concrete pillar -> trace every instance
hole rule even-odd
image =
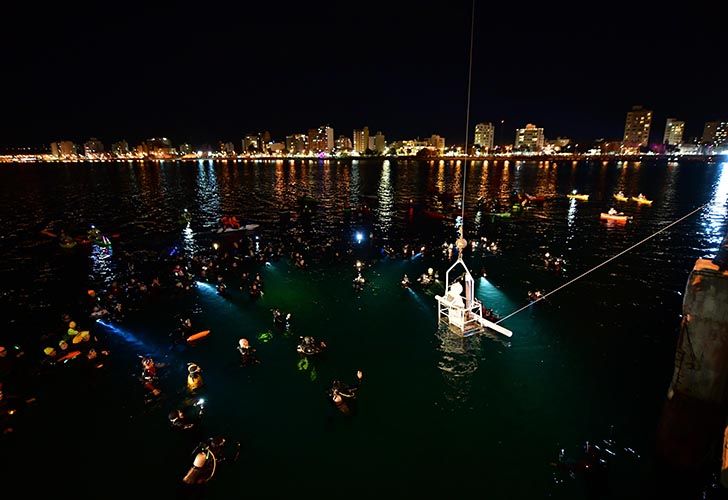
[[[728,406],[728,270],[707,259],[698,259],[689,277],[683,303],[683,318],[676,352],[674,372],[659,425],[657,439],[658,453],[668,466],[687,471],[696,471],[709,462],[717,459],[722,444]]]

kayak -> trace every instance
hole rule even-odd
[[[439,219],[441,220],[446,218],[447,216],[441,213],[436,212],[427,210],[424,210],[423,213],[426,217],[433,219]]]
[[[590,195],[586,194],[567,194],[567,198],[574,199],[582,201],[588,201]]]
[[[251,231],[256,229],[260,226],[257,224],[249,224],[236,228],[221,228],[214,231],[219,234],[227,233],[231,233],[243,231]]]
[[[624,202],[628,201],[628,198],[625,196],[617,194],[614,194],[613,196],[615,200],[619,201]]]
[[[201,331],[192,335],[187,338],[187,342],[193,342],[200,339],[207,337],[210,333],[212,331],[208,330],[204,330],[206,331]]]
[[[72,339],[72,344],[77,344],[82,342],[83,341],[89,341],[90,339],[90,332],[88,331],[82,331],[75,335]]]
[[[627,222],[630,218],[631,217],[625,215],[622,213],[618,214],[600,213],[600,219],[605,220],[621,222]]]
[[[77,244],[77,242],[73,240],[68,240],[70,241],[67,241],[59,243],[59,246],[64,249],[69,249],[74,248]]]
[[[496,217],[507,218],[511,217],[511,213],[509,212],[493,212],[486,214],[492,217]]]
[[[545,201],[545,196],[543,195],[530,195],[526,193],[525,196],[528,201],[534,203],[541,203]]]
[[[71,351],[57,360],[57,362],[62,362],[73,359],[80,355],[82,351]]]
[[[45,229],[41,231],[40,230],[40,234],[51,238],[55,238],[59,236],[55,233],[47,229]]]
[[[653,202],[653,200],[649,200],[645,198],[633,197],[631,199],[639,204],[651,205]]]

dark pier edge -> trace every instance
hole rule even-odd
[[[657,452],[662,465],[669,470],[697,478],[705,472],[715,472],[722,449],[724,459],[721,469],[721,482],[728,487],[728,456],[724,436],[728,436],[727,418],[728,414],[728,232],[714,260],[698,259],[689,275],[683,302],[683,316],[676,351],[674,372],[657,431]]]

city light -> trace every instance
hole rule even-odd
[[[361,244],[364,239],[364,235],[362,232],[358,231],[357,231],[355,235],[356,242]]]

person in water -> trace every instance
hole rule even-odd
[[[157,367],[154,361],[151,357],[143,357],[141,361],[142,367],[142,379],[143,385],[149,392],[152,396],[159,396],[161,393],[157,386],[158,382]]]
[[[404,275],[401,281],[401,284],[403,288],[409,288],[410,286],[410,281],[407,274],[404,274]]]
[[[203,381],[201,374],[201,368],[197,364],[193,363],[188,363],[188,369],[187,386],[189,391],[193,393],[202,387]]]
[[[313,337],[310,336],[300,337],[300,341],[297,347],[297,352],[306,356],[311,356],[320,354],[324,352],[327,347],[326,343],[323,341],[318,341]]]
[[[330,398],[335,407],[343,414],[349,416],[353,415],[356,409],[355,405],[359,390],[361,386],[363,375],[362,371],[360,369],[356,374],[357,379],[354,385],[349,386],[338,380],[335,380],[329,393],[330,394]]]
[[[237,349],[240,355],[243,366],[247,366],[249,365],[256,364],[258,361],[257,357],[255,353],[255,350],[250,344],[247,338],[241,338],[238,345]]]

